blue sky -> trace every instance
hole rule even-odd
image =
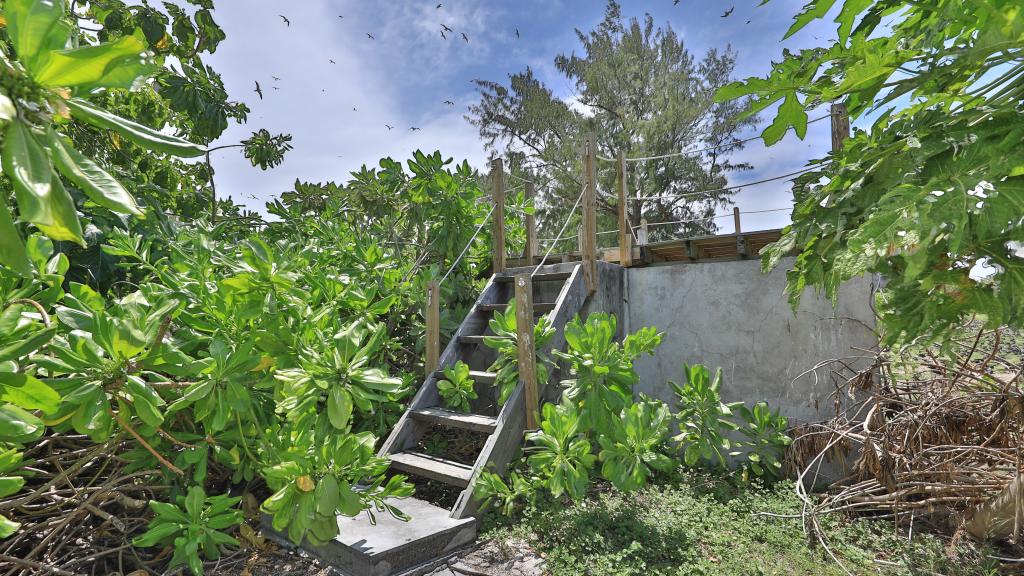
[[[477,99],[471,78],[505,81],[508,75],[529,66],[560,98],[573,98],[573,87],[552,66],[555,55],[581,49],[573,29],[590,30],[602,20],[605,4],[597,0],[513,1],[461,0],[432,0],[395,0],[388,2],[341,0],[220,0],[214,15],[229,37],[208,60],[222,74],[230,95],[247,103],[252,111],[247,125],[230,127],[218,144],[236,143],[258,128],[293,134],[295,149],[289,152],[283,165],[265,172],[251,166],[235,149],[214,153],[218,191],[253,209],[292,187],[294,180],[345,182],[350,172],[387,155],[403,161],[416,149],[435,150],[483,169],[487,157],[475,129],[464,118],[467,107]],[[706,0],[661,0],[646,2],[622,2],[625,17],[653,14],[657,25],[671,24],[693,54],[730,45],[738,52],[736,78],[765,74],[784,50],[819,44],[835,34],[834,23],[818,20],[787,41],[780,41],[804,1],[774,0],[761,7],[759,0],[714,1]],[[803,142],[791,134],[770,150],[756,140],[734,158],[753,163],[755,170],[731,176],[735,184],[794,171],[830,147],[829,123],[825,121],[811,125]],[[735,202],[744,212],[790,206],[788,183],[780,182],[740,190]],[[745,230],[780,227],[788,222],[788,211],[743,216]],[[445,41],[440,34],[442,23],[455,30]],[[257,80],[265,92],[263,101],[252,91]],[[729,17],[721,17],[729,7],[736,7]],[[719,222],[729,232],[731,219]],[[291,20],[286,26],[279,13]]]

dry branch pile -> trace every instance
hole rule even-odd
[[[876,356],[873,366],[859,371],[841,368],[845,373],[836,391],[846,406],[829,422],[804,426],[794,432],[795,440],[787,464],[805,483],[813,483],[824,463],[845,469],[846,475],[832,485],[825,498],[811,499],[804,492],[808,524],[812,531],[818,526],[815,515],[845,510],[893,517],[898,526],[908,527],[915,519],[935,521],[956,532],[966,527],[974,536],[1018,537],[1024,529],[1020,518],[1021,502],[1009,502],[1010,523],[993,532],[990,521],[983,527],[971,526],[970,520],[979,506],[999,496],[1021,474],[1024,419],[1019,335],[979,329],[971,337],[950,342],[942,360],[935,350],[884,351]]]

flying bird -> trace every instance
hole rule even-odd
[[[275,90],[279,90],[280,88],[276,86],[272,86],[272,89]]]
[[[680,2],[680,0],[673,0],[673,4],[674,6],[679,4]]]
[[[279,13],[279,16],[283,21],[286,25],[290,27],[290,20],[286,17],[284,15],[280,15]]]
[[[357,108],[355,107],[352,108],[353,111],[357,111]]]
[[[437,3],[436,9],[438,9],[442,8],[443,4],[439,3],[438,5]]]
[[[721,15],[722,18],[729,17],[733,12],[736,6],[732,6]]]
[[[255,81],[255,88],[254,92],[256,92],[261,100],[263,99],[263,93],[258,81]]]
[[[339,20],[340,19],[344,19],[344,16],[342,15],[338,15]]]
[[[329,59],[329,62],[332,64],[336,64],[336,63],[333,59]]]
[[[393,129],[393,126],[388,124],[384,124],[386,128],[390,131]]]
[[[280,81],[280,78],[272,75],[272,79],[276,81]]]
[[[515,35],[518,40],[520,37],[520,33],[517,27],[515,30]]]
[[[446,37],[445,33],[443,29],[440,33],[443,39],[447,40],[447,35]]]
[[[372,34],[368,33],[367,32],[367,37],[372,40],[375,40],[375,38]]]
[[[746,24],[750,24],[751,22],[751,20],[748,20],[744,23]]]
[[[463,32],[462,34],[461,32],[461,36],[468,44],[469,40],[469,39],[467,35]]]
[[[448,32],[450,33],[454,31],[449,27],[444,24],[441,24],[442,29],[446,32]]]
[[[413,127],[415,126],[411,127],[410,126],[410,131],[418,131],[421,129],[418,127]]]
[[[454,106],[454,102],[450,100],[445,100],[443,103],[449,106]]]

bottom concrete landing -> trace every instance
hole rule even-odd
[[[414,498],[387,500],[412,518],[407,522],[398,520],[385,513],[375,512],[376,524],[372,524],[365,513],[353,518],[338,516],[339,535],[334,541],[322,546],[314,546],[304,541],[302,548],[330,566],[350,576],[388,576],[407,573],[419,566],[471,542],[476,538],[477,527],[475,518],[457,520],[450,517],[450,511]]]

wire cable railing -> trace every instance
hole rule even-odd
[[[458,265],[470,248],[485,225],[489,220],[494,211],[495,207],[493,204],[492,206],[483,220],[477,227],[474,233],[460,254],[437,284],[441,285]]]
[[[762,135],[758,135],[732,142],[698,149],[671,153],[660,155],[640,157],[624,158],[628,162],[638,162],[663,159],[674,157],[693,155],[735,146],[756,140],[761,139]],[[813,119],[808,121],[807,124],[811,124],[834,116],[830,113]],[[602,156],[595,156],[600,160],[608,162],[615,162],[615,159]]]
[[[554,248],[561,239],[567,228],[572,218],[580,204],[586,191],[585,185],[574,204],[560,230],[553,241],[550,244],[540,262],[530,275],[532,278],[544,264]]]

